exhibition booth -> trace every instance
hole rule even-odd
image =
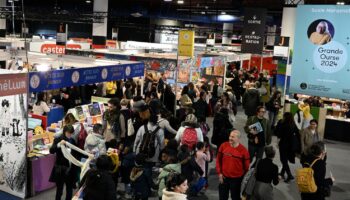
[[[54,135],[60,132],[62,127],[62,123],[65,113],[63,107],[52,101],[47,101],[50,111],[44,115],[32,114],[29,109],[36,100],[36,94],[42,92],[46,93],[47,97],[51,97],[52,91],[72,87],[88,85],[105,82],[135,78],[144,76],[144,64],[139,62],[129,61],[115,61],[82,57],[61,55],[50,55],[28,52],[28,58],[29,64],[21,66],[23,70],[14,70],[0,69],[0,100],[2,107],[1,112],[2,112],[0,145],[2,161],[0,164],[0,190],[5,192],[0,194],[0,199],[11,199],[15,196],[21,198],[33,196],[37,193],[55,187],[55,184],[48,181],[55,161],[55,155],[49,154],[49,148],[53,141]],[[102,115],[106,108],[105,104],[109,99],[101,98],[91,97],[90,103],[82,104],[69,108],[68,112],[73,114],[79,122],[83,124],[87,132],[91,132],[93,124],[102,123]],[[26,60],[26,54],[23,52],[18,52],[17,57]],[[11,55],[4,53],[4,58],[8,59]],[[21,71],[30,71],[27,73],[21,73]]]

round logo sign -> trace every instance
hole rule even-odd
[[[188,40],[190,37],[188,33],[185,33],[183,37],[184,37],[185,40]]]
[[[40,77],[39,76],[35,74],[36,75],[33,75],[30,79],[30,84],[31,88],[35,89],[38,88],[39,84],[40,86]]]
[[[131,72],[131,70],[130,66],[127,66],[125,70],[125,72],[126,76],[130,76]]]
[[[106,68],[104,68],[101,73],[101,75],[102,79],[106,79],[108,75],[108,72]]]
[[[72,75],[71,79],[73,83],[77,83],[79,81],[80,75],[78,71],[74,71]]]

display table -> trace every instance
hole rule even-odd
[[[325,139],[334,140],[344,142],[350,142],[350,136],[349,132],[350,128],[350,120],[348,119],[340,119],[329,117],[327,117],[325,127]]]
[[[51,172],[55,163],[56,155],[52,154],[50,154],[45,156],[39,157],[28,158],[28,184],[30,192],[27,196],[34,196],[36,192],[41,192],[49,189],[55,187],[55,183],[49,182],[49,178],[51,174]]]
[[[47,113],[47,125],[49,126],[53,123],[57,123],[58,121],[63,120],[64,114],[64,108],[61,106],[56,105],[55,107],[50,107],[50,111],[51,112]]]

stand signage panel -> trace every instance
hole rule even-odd
[[[194,55],[194,39],[195,35],[194,31],[186,30],[181,30],[179,31],[178,48],[178,55],[181,56],[186,56],[193,57]]]
[[[244,28],[242,34],[242,39],[241,52],[246,53],[261,54],[263,49],[264,43],[265,24],[266,22],[266,13],[267,13],[266,9],[254,8],[246,8],[245,10],[244,23]]]
[[[29,79],[30,92],[40,92],[40,91],[57,89],[66,87],[83,85],[109,81],[118,80],[129,78],[144,76],[144,63],[138,63],[136,64],[126,64],[120,65],[99,67],[83,68],[79,68],[60,70],[56,70],[45,72],[30,72]]]
[[[0,125],[1,126],[0,133],[0,190],[8,193],[17,197],[24,198],[25,196],[27,171],[26,168],[26,162],[27,118],[27,97],[26,93],[27,91],[27,74],[2,74],[0,77],[0,114],[1,118]]]
[[[297,7],[297,21],[296,26],[294,52],[292,65],[291,82],[290,92],[294,93],[298,93],[316,96],[328,97],[344,99],[350,99],[350,62],[349,58],[350,48],[350,34],[344,26],[348,23],[350,16],[350,6],[322,5],[305,5]]]

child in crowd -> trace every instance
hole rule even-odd
[[[151,194],[151,187],[153,182],[152,178],[145,173],[145,167],[144,167],[146,155],[145,155],[141,153],[136,155],[135,160],[135,166],[132,170],[130,176],[131,184],[133,192],[134,199],[137,200],[148,200]]]
[[[204,173],[203,174],[198,180],[196,184],[193,186],[192,191],[196,194],[203,189],[207,182],[206,179],[207,170],[206,172],[206,162],[209,162],[211,158],[210,155],[209,148],[206,148],[204,143],[202,142],[198,142],[196,146],[197,151],[196,151],[195,155],[195,159],[196,163],[200,166]]]
[[[195,160],[195,158],[191,156],[188,148],[187,145],[181,145],[180,148],[178,155],[178,159],[180,164],[181,164],[181,174],[183,174],[186,178],[188,181],[189,185],[193,185],[194,176],[196,173],[200,175],[201,177],[204,173],[204,172]]]
[[[176,173],[180,174],[181,172],[181,165],[182,164],[178,163],[177,155],[172,153],[172,151],[168,151],[167,160],[166,162],[169,163],[163,168],[162,168],[160,173],[158,177],[159,188],[158,189],[158,196],[160,200],[162,199],[163,191],[163,190],[166,186],[166,184],[168,176],[172,175],[172,174]]]

